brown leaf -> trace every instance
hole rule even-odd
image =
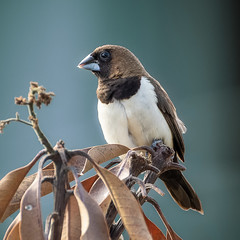
[[[109,190],[108,189],[100,177],[94,183],[91,188],[89,193],[92,198],[98,203],[102,210],[104,214],[104,216],[107,212],[109,205],[111,201],[111,198],[109,194]],[[122,162],[115,166],[108,171],[110,171],[115,175],[117,175],[120,180],[126,179],[130,174],[129,167],[129,165],[124,164],[127,162],[123,161]]]
[[[155,208],[157,211],[157,212],[161,218],[167,230],[167,240],[181,240],[181,239],[174,231],[170,225],[162,212],[160,207],[156,201],[150,197],[146,197],[148,198],[148,202],[152,204]]]
[[[172,234],[171,236],[170,234],[167,230],[167,240],[182,240],[182,238],[181,238],[174,232],[173,236]]]
[[[177,234],[172,228],[169,224],[166,219],[163,215],[164,214],[160,215],[166,228],[167,228],[167,240],[169,239],[170,240],[182,240],[182,238],[177,235]]]
[[[83,187],[80,182],[76,174],[74,174],[76,185],[74,190],[74,194],[77,200],[80,212],[81,222],[81,226],[82,234],[81,239],[87,240],[88,239],[100,239],[104,240],[106,239],[110,239],[109,232],[105,219],[101,210],[97,203],[93,200]]]
[[[144,215],[144,218],[147,225],[149,231],[153,239],[154,240],[166,240],[166,237],[165,236],[159,228],[149,219]]]
[[[69,160],[67,164],[69,166],[74,166],[77,171],[78,175],[81,175],[83,170],[85,167],[87,161],[85,157],[78,155],[74,155],[76,156],[72,156]]]
[[[44,232],[42,222],[41,209],[40,205],[41,189],[41,185],[42,173],[41,168],[40,168],[36,177],[34,181],[31,185],[27,190],[22,198],[21,203],[20,209],[21,219],[20,231],[22,240],[23,239],[27,239],[44,240]]]
[[[104,200],[108,197],[109,193],[109,191],[107,187],[101,178],[99,178],[93,185],[89,192],[90,195],[100,206]],[[128,164],[125,168],[125,163],[123,160],[122,162],[115,166],[108,171],[112,172],[115,176],[116,174],[120,180],[122,180],[128,177],[129,177],[130,173]]]
[[[105,144],[107,145],[96,146],[90,149],[88,153],[95,162],[99,164],[103,163],[112,159],[116,157],[120,156],[124,154],[130,150],[128,147],[118,144]],[[83,172],[84,173],[85,173],[91,169],[92,169],[92,165],[91,163],[87,161],[85,168]]]
[[[21,220],[20,215],[19,213],[14,220],[12,222],[8,228],[3,239],[4,240],[20,240],[20,224]]]
[[[81,223],[79,209],[77,201],[75,196],[73,195],[71,195],[68,200],[68,202],[66,206],[64,218],[62,234],[61,239],[64,240],[68,239],[71,240],[79,240],[81,235]]]
[[[89,191],[90,190],[92,186],[99,177],[97,176],[99,175],[95,175],[93,176],[88,178],[82,181],[81,183],[84,188],[88,193]]]
[[[99,204],[101,205],[99,205],[104,215],[105,217],[106,215],[111,202],[111,196],[109,195]]]
[[[23,167],[17,169],[10,172],[4,177],[1,179],[0,184],[0,203],[1,201],[0,208],[0,217],[1,223],[5,218],[3,216],[10,202],[18,188],[22,181],[29,171],[40,157],[44,155],[46,152],[45,150],[41,150],[36,156],[30,163]]]
[[[152,239],[147,227],[141,208],[139,204],[131,192],[125,184],[121,180],[108,170],[103,168],[95,163],[92,159],[89,159],[92,163],[98,174],[108,188],[112,199],[116,208],[131,239],[141,240]]]
[[[36,177],[37,173],[35,173],[27,177],[25,177],[19,186],[17,191],[12,198],[12,199],[7,208],[2,218],[3,221],[9,216],[19,209],[20,205],[20,202],[25,192],[32,183]],[[41,195],[44,196],[52,192],[52,185],[48,182],[44,182],[41,187]],[[52,170],[47,168],[47,169],[42,171],[43,176],[52,176],[54,175],[54,171],[52,168]]]

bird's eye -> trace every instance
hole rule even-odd
[[[105,61],[109,59],[110,57],[110,53],[108,51],[104,51],[100,53],[100,58]]]

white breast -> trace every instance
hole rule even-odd
[[[131,147],[146,145],[150,145],[154,139],[162,139],[166,145],[173,147],[171,131],[163,115],[157,106],[157,100],[153,85],[149,81],[146,77],[142,77],[140,88],[136,94],[129,99],[119,101],[115,99],[112,103],[106,104],[102,103],[99,99],[98,104],[98,115],[105,139],[109,143],[119,143]]]

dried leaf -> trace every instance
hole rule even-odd
[[[148,198],[148,202],[152,204],[155,208],[157,212],[161,218],[167,230],[167,239],[172,240],[181,240],[181,239],[174,231],[163,214],[160,207],[156,201],[150,197],[146,197]]]
[[[167,240],[182,240],[182,238],[181,238],[175,233],[174,232],[174,236],[171,236],[167,230]]]
[[[3,239],[4,240],[20,240],[20,226],[21,218],[19,213],[14,220],[12,222],[8,228]]]
[[[109,193],[109,191],[107,187],[101,178],[99,178],[93,185],[89,192],[90,195],[100,206],[104,200],[108,197]],[[115,176],[116,174],[120,180],[126,179],[130,175],[129,166],[124,164],[125,163],[123,160],[122,162],[115,166],[108,171],[112,172]]]
[[[90,149],[88,153],[95,162],[99,164],[103,163],[112,159],[116,157],[120,156],[124,154],[130,150],[128,147],[118,144],[105,144],[107,145],[96,146]],[[92,169],[92,164],[89,162],[87,162],[84,170],[83,173],[85,173],[91,169]]]
[[[81,183],[84,188],[88,193],[89,191],[90,190],[92,186],[99,177],[97,176],[99,175],[95,175],[93,176],[88,178],[82,181]]]
[[[18,210],[20,206],[20,202],[25,192],[32,183],[36,177],[37,173],[35,173],[27,177],[25,177],[19,186],[16,193],[15,193],[4,214],[2,217],[2,221],[3,221],[17,210]],[[48,182],[44,182],[41,187],[41,195],[44,196],[52,192],[52,185]],[[43,170],[42,175],[45,176],[52,176],[54,175],[54,171],[52,168],[52,170],[47,168],[46,170]]]
[[[40,205],[41,189],[41,185],[42,173],[41,168],[40,168],[36,177],[34,181],[25,193],[22,199],[20,209],[21,219],[22,219],[20,227],[21,238],[24,239],[28,239],[43,240],[45,239],[44,234],[44,232],[42,222],[41,209]]]
[[[79,155],[74,155],[76,156],[72,156],[69,160],[67,164],[69,166],[74,166],[77,171],[78,175],[81,175],[83,170],[85,167],[87,161],[86,158]]]
[[[20,205],[20,202],[17,204],[10,205],[12,204],[10,203],[5,212],[1,220],[3,222],[4,222],[6,218],[7,218],[19,209]]]
[[[10,172],[4,177],[1,179],[0,184],[0,203],[1,201],[0,210],[0,220],[1,222],[6,218],[2,218],[10,202],[18,188],[22,181],[29,171],[40,157],[44,155],[46,152],[45,150],[41,150],[36,156],[30,163],[23,167],[17,169]]]
[[[163,215],[164,214],[160,215],[166,228],[167,228],[167,240],[169,239],[170,240],[182,240],[182,238],[177,235],[177,234],[172,228],[169,224],[166,219]]]
[[[92,159],[89,159],[92,163],[98,174],[108,188],[112,199],[116,208],[131,239],[134,240],[134,239],[139,240],[152,239],[147,227],[141,208],[139,204],[131,192],[127,187],[121,180],[108,170],[103,168],[95,163]]]
[[[104,215],[105,217],[106,215],[111,202],[111,196],[109,195],[99,204],[101,205],[99,205]]]
[[[144,215],[144,218],[147,225],[149,231],[153,239],[154,240],[166,240],[166,237],[165,236],[159,228],[149,219]]]
[[[75,196],[73,195],[71,195],[68,200],[68,202],[66,206],[64,218],[62,234],[61,239],[64,240],[68,239],[71,240],[79,240],[81,235],[81,223],[79,209],[77,201]]]
[[[81,239],[87,240],[88,239],[100,239],[104,240],[106,239],[110,239],[108,228],[105,219],[101,210],[97,203],[93,200],[83,187],[78,178],[76,174],[74,174],[76,185],[74,190],[74,194],[76,197],[78,204],[80,212],[81,221],[81,225],[82,235]]]

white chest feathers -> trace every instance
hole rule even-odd
[[[130,98],[125,100],[115,100],[111,103],[107,104],[102,103],[99,99],[98,104],[98,115],[104,136],[108,143],[119,143],[127,146],[131,148],[132,147],[144,145],[151,145],[154,139],[162,139],[167,146],[173,147],[171,131],[165,119],[157,105],[157,100],[153,85],[149,81],[146,77],[142,77],[140,88],[137,93]]]

